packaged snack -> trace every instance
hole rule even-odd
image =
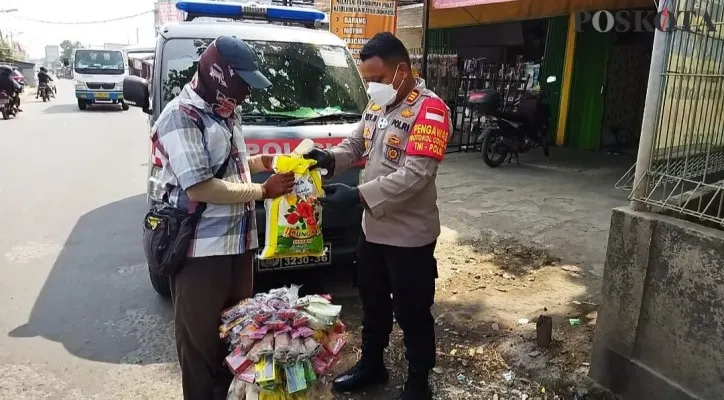
[[[333,355],[329,352],[322,348],[318,353],[312,360],[314,371],[318,376],[322,375],[332,367],[338,361],[338,357]]]
[[[310,358],[317,354],[317,353],[321,346],[313,338],[309,337],[309,338],[304,339],[304,345],[306,350],[305,355],[309,358]]]
[[[255,365],[251,363],[244,371],[239,374],[236,375],[236,377],[245,382],[250,383],[254,383],[255,381],[256,376],[255,369]]]
[[[295,328],[304,327],[308,326],[309,321],[309,317],[307,313],[299,312],[294,318],[292,323],[292,327]]]
[[[276,331],[280,331],[289,326],[286,321],[276,318],[269,320],[265,322],[265,326],[267,326],[269,330]]]
[[[322,208],[318,198],[323,196],[321,175],[319,171],[309,169],[316,161],[297,156],[278,156],[274,158],[273,168],[276,173],[295,172],[295,187],[293,193],[278,198],[265,200],[266,216],[266,231],[265,246],[260,256],[261,259],[267,259],[283,257],[308,256],[318,257],[324,255],[324,244],[321,231],[322,217]]]
[[[346,338],[342,335],[337,333],[330,333],[327,337],[323,345],[325,349],[335,356],[338,355],[341,350],[347,342]]]
[[[335,333],[342,334],[346,332],[346,327],[344,323],[340,320],[338,319],[335,324],[333,328],[333,330]]]
[[[276,379],[276,370],[274,360],[271,355],[266,355],[259,359],[259,361],[255,365],[256,378],[255,380],[260,386],[264,386],[267,383],[273,383]]]
[[[299,362],[289,365],[285,366],[284,370],[286,377],[286,386],[287,392],[291,394],[306,390],[308,388],[303,364]]]
[[[269,327],[265,325],[259,328],[252,332],[248,337],[255,340],[259,340],[264,338],[268,332],[269,331]]]
[[[317,380],[317,376],[314,371],[314,366],[313,368],[312,360],[308,359],[306,359],[303,361],[305,373],[305,378],[308,384],[308,386],[312,386],[310,385]]]
[[[235,376],[228,390],[226,400],[246,400],[246,382],[239,380]]]
[[[254,363],[242,355],[240,350],[241,349],[237,348],[230,354],[225,358],[225,362],[230,369],[234,375],[241,373]]]
[[[313,336],[315,333],[315,331],[308,327],[302,327],[297,329],[293,330],[291,334],[292,338],[305,338]]]
[[[274,337],[272,333],[268,333],[261,341],[256,342],[249,352],[246,357],[250,359],[254,362],[259,362],[263,356],[273,354],[274,348]]]
[[[287,321],[294,320],[297,315],[298,311],[293,309],[282,309],[284,310],[279,310],[278,315],[280,319],[287,320]]]
[[[291,339],[290,334],[286,333],[275,337],[274,342],[274,356],[275,360],[282,362],[288,361],[289,355],[291,351]]]

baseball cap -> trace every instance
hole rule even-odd
[[[257,69],[254,53],[248,44],[241,40],[231,36],[221,36],[216,39],[215,45],[218,52],[234,71],[250,86],[254,89],[266,89],[272,85],[270,81]]]

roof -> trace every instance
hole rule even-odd
[[[244,40],[258,40],[315,44],[320,45],[334,45],[345,46],[346,42],[327,30],[305,28],[300,26],[286,26],[264,22],[208,21],[195,21],[165,24],[159,32],[167,39],[178,38],[215,38],[222,35],[233,35]]]

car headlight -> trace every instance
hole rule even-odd
[[[83,82],[79,81],[75,81],[75,85],[76,89],[84,89],[86,88],[86,84]]]
[[[116,85],[116,89],[122,91],[123,89],[123,83],[121,82],[122,83],[117,83]]]

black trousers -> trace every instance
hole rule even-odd
[[[357,249],[358,274],[357,283],[363,307],[363,354],[367,357],[380,357],[384,349],[389,343],[389,336],[393,327],[393,313],[404,334],[405,353],[410,369],[429,370],[435,366],[436,352],[434,321],[431,310],[434,301],[437,264],[434,254],[436,242],[422,247],[407,248],[371,243],[367,241],[364,232],[360,237]]]
[[[185,400],[225,400],[233,375],[224,364],[224,359],[229,353],[228,347],[219,339],[220,312],[240,301],[253,295],[253,275],[252,252],[240,255],[188,258],[182,270],[172,278],[172,296],[174,307],[175,337],[182,378],[183,394]]]

